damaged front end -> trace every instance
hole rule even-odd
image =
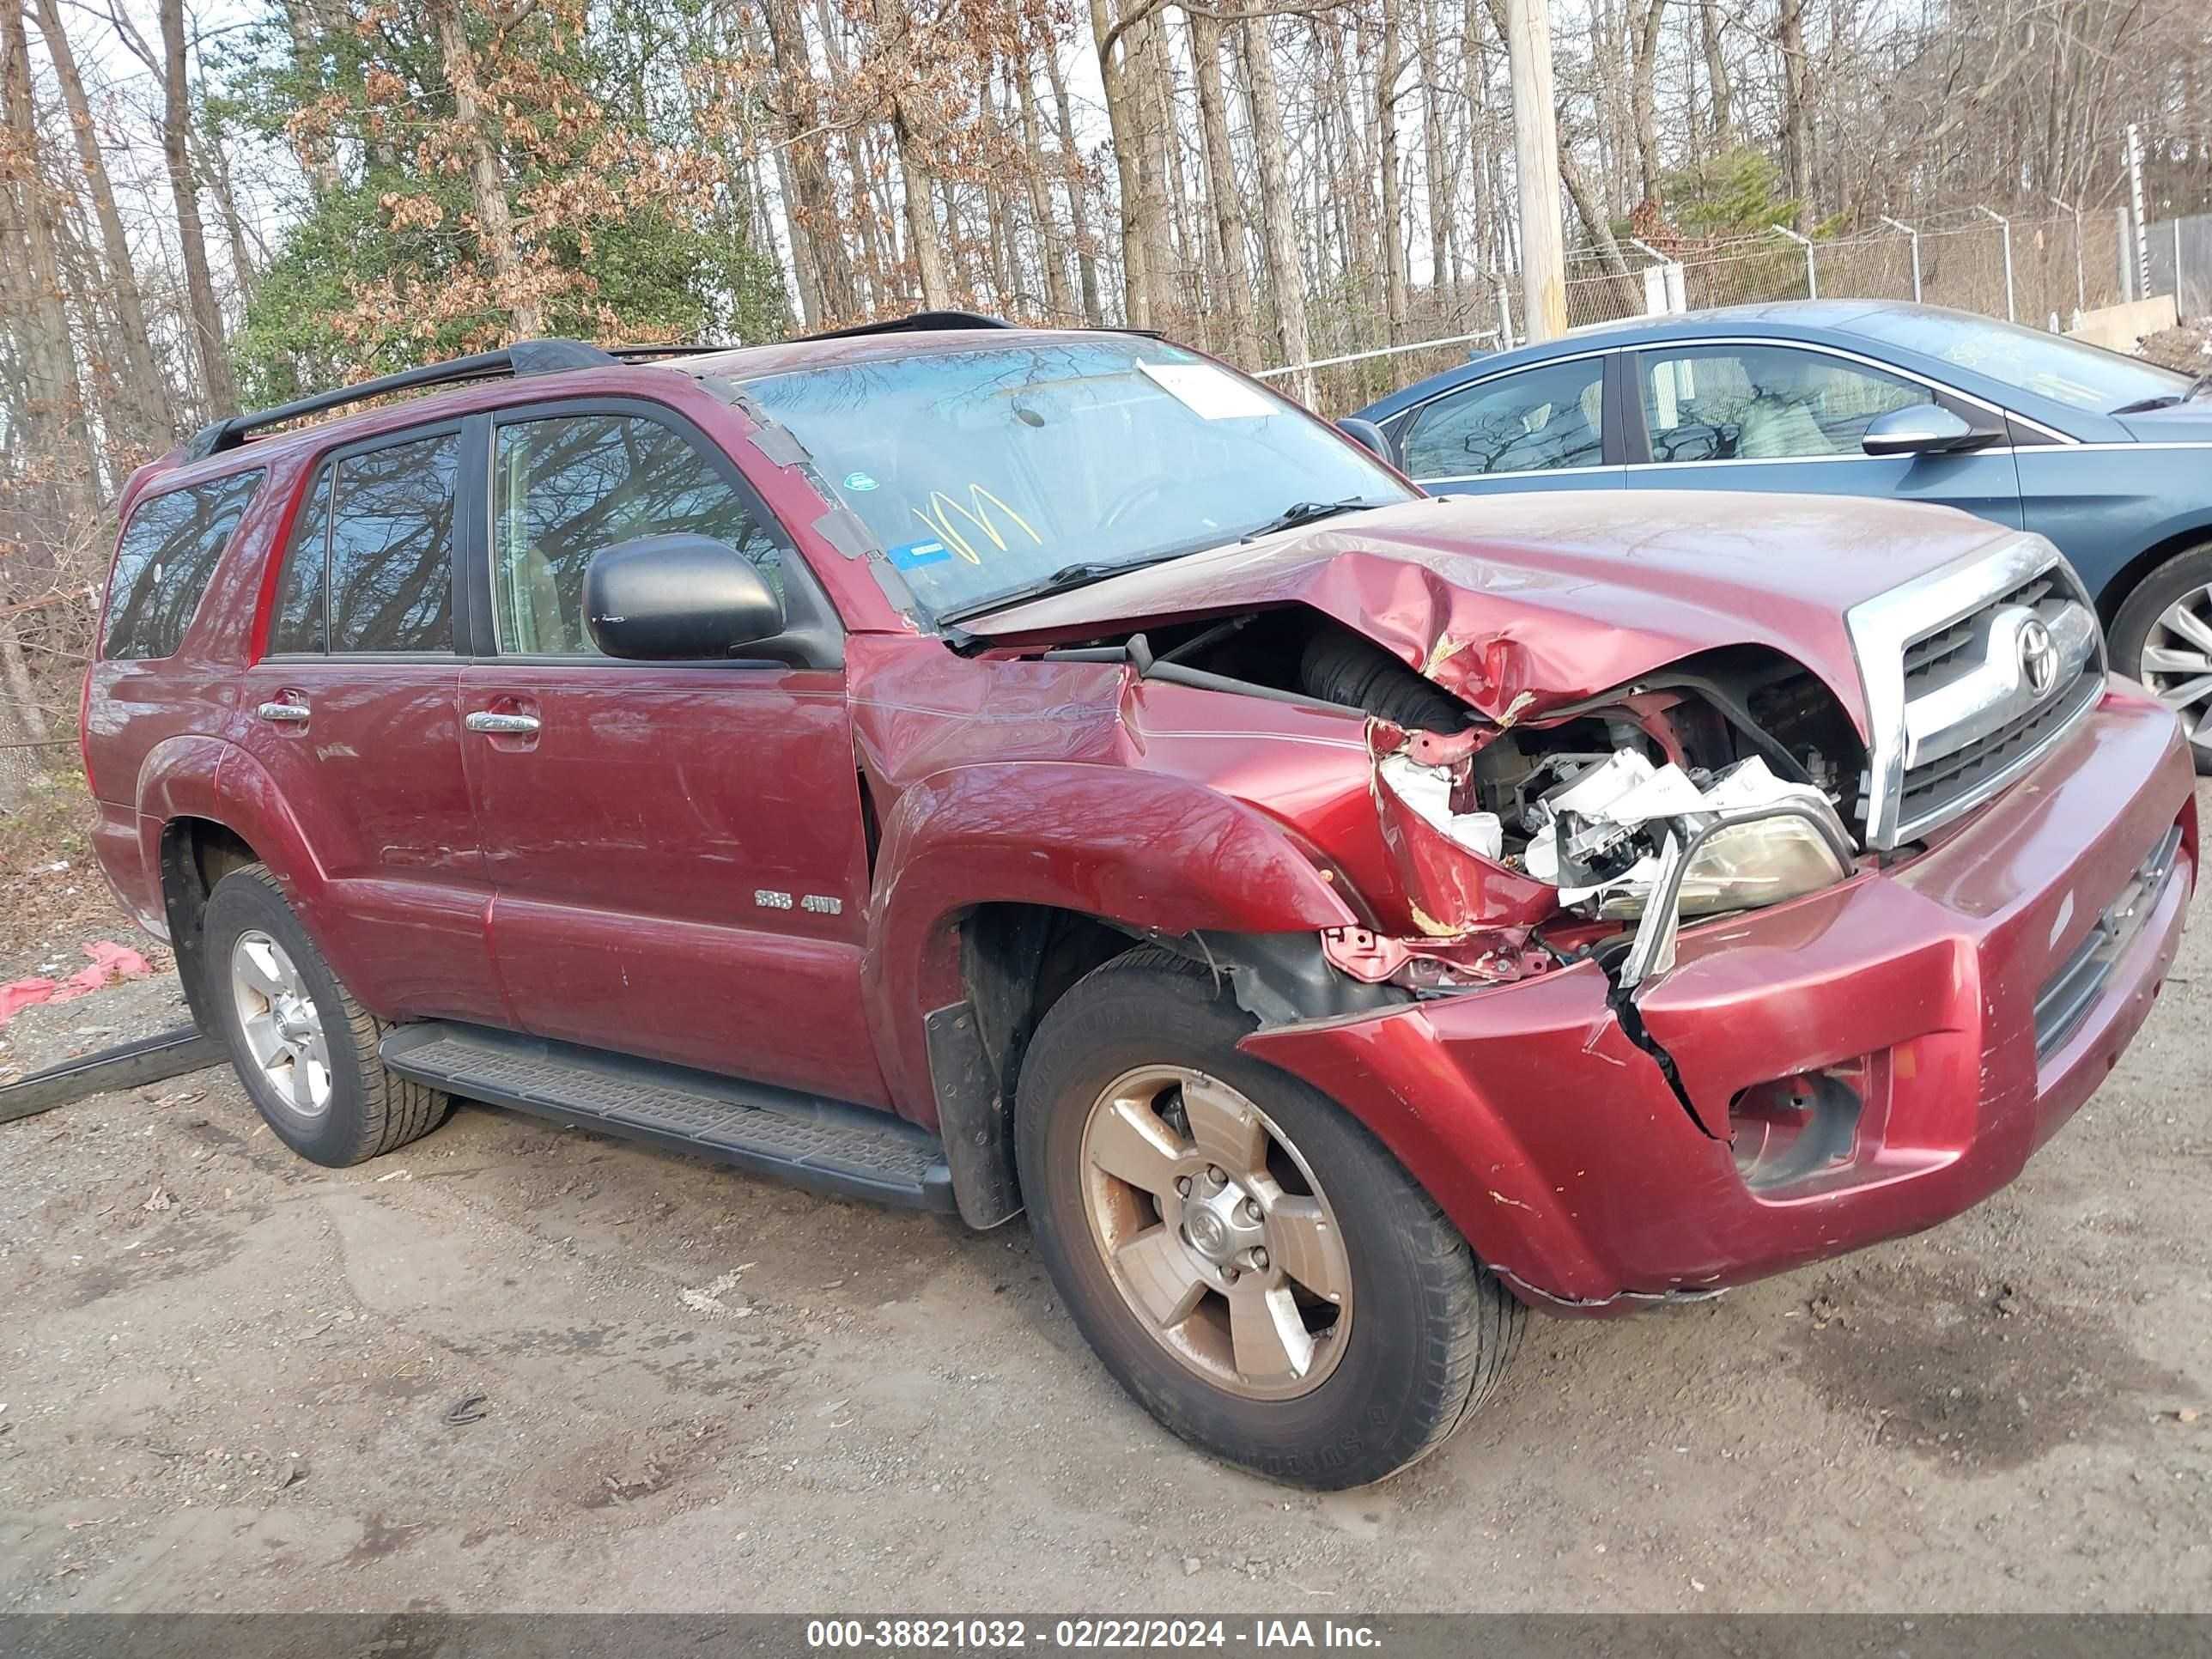
[[[1376,817],[1415,931],[1402,939],[1345,928],[1323,939],[1329,958],[1341,971],[1429,994],[1518,979],[1595,953],[1624,987],[1665,969],[1680,921],[1765,908],[1848,879],[1856,853],[1832,789],[1843,775],[1815,744],[1794,753],[1764,731],[1751,740],[1729,713],[1751,724],[1745,700],[1723,696],[1728,713],[1680,687],[1662,691],[1641,684],[1586,702],[1565,717],[1518,725],[1478,720],[1453,733],[1410,728],[1370,718],[1366,732]],[[1838,710],[1826,734],[1834,754],[1849,726]],[[1620,946],[1626,924],[1638,925],[1625,957]]]

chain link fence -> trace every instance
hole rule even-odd
[[[2179,316],[2184,321],[2212,316],[2212,214],[2199,214],[2147,224],[2142,248],[2148,270],[2148,294],[2175,293]],[[2132,264],[2136,250],[2130,246],[2121,252],[2124,262]]]
[[[1693,310],[1809,298],[1917,300],[2058,331],[2069,327],[2076,313],[2131,298],[2132,242],[2118,210],[2073,211],[2054,204],[2039,213],[1967,208],[1910,224],[1887,219],[1872,229],[1805,241],[1785,231],[1664,247],[1624,242],[1614,257],[1584,249],[1570,255],[1565,288],[1571,330],[1676,307]],[[1416,343],[1395,345],[1387,339],[1381,307],[1363,294],[1329,295],[1310,307],[1313,359],[1304,365],[1264,370],[1264,377],[1320,410],[1340,414],[1460,362],[1526,339],[1519,274],[1482,276],[1415,291],[1407,331]],[[2182,315],[2212,315],[2212,214],[2149,228],[2150,293],[2172,292],[2179,259]]]

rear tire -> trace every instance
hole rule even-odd
[[[2154,568],[2122,604],[2107,634],[2111,659],[2116,670],[2140,680],[2164,699],[2169,693],[2193,691],[2186,702],[2172,702],[2191,737],[2192,756],[2199,775],[2212,775],[2212,544],[2185,550]]]
[[[337,980],[266,867],[257,864],[233,872],[216,885],[204,914],[204,994],[246,1091],[274,1133],[301,1156],[328,1167],[346,1167],[402,1146],[435,1128],[451,1103],[447,1095],[386,1072],[378,1054],[386,1024],[362,1008]]]
[[[1407,1172],[1357,1121],[1320,1091],[1236,1050],[1252,1024],[1206,971],[1166,951],[1147,947],[1109,962],[1070,989],[1039,1025],[1018,1082],[1017,1146],[1022,1185],[1041,1254],[1075,1321],[1115,1379],[1175,1434],[1227,1462],[1285,1482],[1332,1491],[1379,1480],[1435,1450],[1497,1384],[1518,1341],[1526,1312],[1474,1259],[1465,1241]]]

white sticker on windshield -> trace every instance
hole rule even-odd
[[[1258,389],[1215,365],[1202,363],[1157,364],[1145,362],[1138,366],[1146,375],[1200,416],[1207,420],[1269,416],[1279,413],[1279,407]]]

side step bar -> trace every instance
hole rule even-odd
[[[701,1155],[817,1191],[900,1206],[951,1212],[956,1205],[939,1138],[885,1112],[799,1092],[578,1046],[458,1023],[433,1021],[399,1026],[384,1037],[380,1052],[385,1066],[402,1076],[463,1097],[528,1112],[556,1121]]]

